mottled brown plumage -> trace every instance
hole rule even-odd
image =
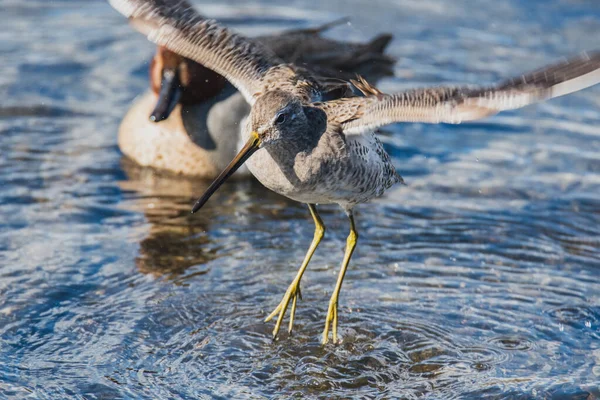
[[[600,82],[600,53],[584,54],[569,61],[527,74],[490,88],[455,88],[449,87],[417,89],[391,95],[384,94],[359,79],[355,84],[366,96],[323,101],[324,87],[310,73],[278,60],[271,51],[254,42],[232,33],[215,23],[175,9],[160,0],[112,0],[113,4],[136,22],[144,26],[149,38],[224,75],[243,92],[252,107],[246,129],[249,139],[245,147],[198,201],[192,211],[197,211],[232,173],[247,160],[249,169],[267,187],[291,198],[308,204],[316,224],[315,237],[299,271],[280,304],[267,319],[279,315],[274,334],[278,332],[288,306],[292,302],[291,316],[293,320],[301,277],[325,230],[316,210],[314,203],[337,203],[345,209],[350,219],[351,229],[337,283],[330,300],[323,338],[324,343],[328,341],[330,325],[336,342],[338,299],[345,273],[357,239],[352,212],[353,206],[380,195],[393,184],[401,181],[384,149],[374,133],[377,127],[395,122],[455,123],[484,117],[503,110],[512,109],[587,87]]]

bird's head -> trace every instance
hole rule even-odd
[[[255,136],[259,142],[259,148],[267,147],[276,142],[284,140],[293,140],[295,136],[301,135],[306,131],[307,117],[304,111],[304,107],[299,99],[288,92],[274,90],[276,91],[270,91],[259,97],[252,108],[249,118],[251,136]]]
[[[158,97],[156,105],[150,116],[151,122],[158,122],[167,119],[177,104],[188,105],[198,104],[217,95],[223,89],[227,82],[224,77],[187,58],[181,56],[159,45],[149,67],[150,84],[153,91]]]
[[[309,119],[307,113],[312,108],[303,106],[302,101],[288,92],[275,90],[267,92],[256,99],[249,116],[246,129],[250,132],[249,139],[237,155],[209,187],[193,207],[192,212],[198,211],[221,185],[227,179],[249,158],[257,151],[262,148],[267,148],[276,143],[283,143],[300,139],[307,134]]]

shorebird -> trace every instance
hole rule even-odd
[[[230,31],[214,22],[204,19],[188,9],[161,0],[111,0],[114,6],[133,21],[151,40],[199,62],[223,75],[239,89],[252,107],[244,129],[248,139],[244,147],[209,187],[193,207],[192,212],[198,211],[229,176],[245,162],[255,177],[269,189],[308,205],[316,226],[313,240],[302,264],[280,303],[267,319],[278,317],[273,334],[275,338],[291,301],[289,331],[292,327],[302,276],[326,229],[317,211],[316,204],[339,204],[350,220],[350,230],[340,271],[330,299],[322,339],[323,344],[328,343],[330,327],[333,341],[337,344],[338,299],[346,271],[358,238],[352,210],[356,205],[382,195],[390,186],[403,181],[375,134],[376,128],[396,122],[455,123],[483,118],[505,110],[515,109],[540,101],[567,94],[600,82],[600,52],[584,53],[576,57],[489,87],[444,87],[415,89],[395,94],[384,94],[360,78],[352,82],[364,95],[323,101],[323,87],[306,71],[282,62],[267,48]]]
[[[176,174],[209,179],[214,179],[235,155],[242,145],[241,121],[248,116],[250,108],[246,101],[224,77],[194,61],[179,55],[162,46],[158,46],[150,65],[149,72],[151,90],[136,101],[125,116],[119,128],[118,141],[120,149],[126,156],[140,165],[168,171]],[[356,73],[367,76],[370,81],[393,74],[394,58],[383,54],[392,37],[388,34],[382,34],[365,43],[337,41],[321,37],[323,32],[348,20],[341,19],[314,28],[291,30],[272,35],[258,37],[254,39],[271,49],[281,59],[309,69],[314,73],[330,78],[347,79],[354,77]],[[238,176],[250,176],[246,168],[237,171]]]

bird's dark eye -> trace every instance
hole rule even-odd
[[[279,125],[279,124],[283,124],[286,120],[286,116],[287,117],[285,113],[280,113],[276,118],[275,123]]]

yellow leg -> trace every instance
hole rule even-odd
[[[348,211],[348,215],[350,222],[350,233],[347,239],[345,253],[341,268],[339,273],[337,282],[329,303],[328,311],[325,324],[325,328],[323,334],[322,343],[325,344],[329,341],[329,328],[331,323],[332,330],[333,344],[337,344],[338,302],[339,295],[347,267],[357,243],[358,235],[356,231],[352,211]]]
[[[295,314],[297,298],[299,295],[301,298],[300,285],[300,281],[316,249],[323,237],[325,232],[325,227],[320,217],[314,204],[307,204],[315,223],[315,230],[313,240],[307,252],[303,262],[298,271],[296,276],[288,288],[282,300],[275,310],[265,319],[265,323],[272,319],[275,315],[279,314],[276,325],[273,332],[273,336],[276,337],[280,329],[280,327],[290,302],[292,299],[292,306],[288,331],[291,333],[293,325]]]

